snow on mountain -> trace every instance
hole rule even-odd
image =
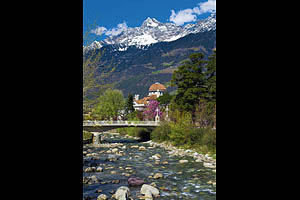
[[[130,46],[135,46],[141,49],[146,49],[149,45],[160,42],[170,42],[176,40],[185,36],[192,33],[196,33],[214,30],[216,29],[216,14],[214,13],[207,18],[199,21],[195,24],[188,24],[184,26],[178,26],[173,23],[162,23],[153,18],[148,17],[142,24],[141,27],[128,28],[117,36],[111,36],[101,41],[94,41],[90,46],[84,47],[84,53],[92,49],[99,49],[107,45],[112,45],[116,46],[116,51],[125,51]]]

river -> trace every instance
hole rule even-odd
[[[171,154],[172,152],[161,147],[155,146],[150,142],[138,142],[138,140],[121,136],[117,134],[107,134],[104,143],[97,147],[90,144],[83,145],[84,162],[83,163],[83,199],[96,199],[101,194],[105,194],[109,199],[121,185],[130,188],[130,195],[131,199],[141,199],[142,195],[140,194],[141,186],[130,187],[127,182],[130,177],[138,177],[143,179],[146,184],[153,184],[160,191],[160,196],[154,199],[171,200],[184,199],[211,200],[216,199],[216,172],[215,168],[204,167],[203,162],[196,162],[193,157],[185,155],[180,156]],[[164,177],[154,177],[158,172]],[[179,163],[179,160],[187,160],[186,163]],[[98,172],[94,170],[98,168]],[[89,171],[92,167],[94,169]]]

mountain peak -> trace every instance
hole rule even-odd
[[[206,18],[199,21],[195,24],[188,24],[184,27],[178,26],[172,23],[162,23],[154,18],[149,17],[142,23],[141,27],[128,28],[127,30],[118,35],[113,37],[109,37],[99,42],[95,42],[91,46],[83,48],[87,50],[96,48],[101,48],[108,45],[116,45],[112,48],[114,48],[118,51],[126,51],[129,46],[134,46],[138,48],[143,49],[147,48],[149,45],[160,42],[169,42],[174,41],[187,35],[193,33],[205,32],[207,31],[216,30],[216,14],[214,13]]]
[[[142,27],[148,26],[152,27],[155,27],[159,25],[161,23],[159,21],[154,18],[147,17],[147,19],[143,22]]]

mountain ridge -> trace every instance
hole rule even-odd
[[[146,49],[149,45],[161,42],[169,42],[174,41],[187,35],[193,33],[205,32],[207,31],[216,30],[216,14],[212,13],[210,16],[193,24],[188,24],[184,26],[179,26],[173,23],[162,23],[155,19],[149,17],[144,21],[140,27],[128,28],[122,32],[118,35],[109,37],[101,41],[96,41],[92,42],[89,46],[83,48],[83,52],[85,55],[88,51],[101,48],[108,45],[115,45],[115,51],[126,51],[129,46],[135,46],[141,49]]]

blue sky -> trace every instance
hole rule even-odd
[[[84,33],[89,32],[89,34],[93,39],[101,40],[108,36],[117,34],[129,27],[136,27],[141,25],[144,20],[148,17],[154,18],[163,23],[170,22],[179,25],[184,25],[187,23],[192,23],[209,15],[214,8],[215,11],[216,0],[83,0],[83,29]]]

